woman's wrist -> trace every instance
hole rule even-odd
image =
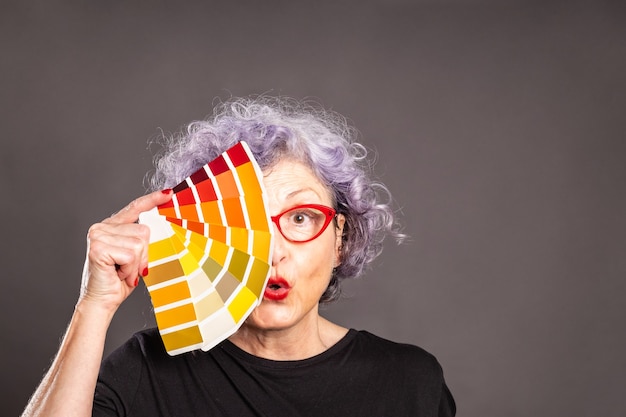
[[[107,328],[120,305],[104,302],[100,300],[93,299],[87,296],[81,296],[75,306],[75,315],[90,321],[100,322],[106,326]]]

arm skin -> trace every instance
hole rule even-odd
[[[91,416],[96,383],[104,349],[106,334],[111,321],[119,306],[132,292],[137,285],[139,276],[147,274],[147,251],[149,239],[149,230],[147,226],[135,223],[140,213],[171,200],[172,190],[156,191],[139,198],[111,217],[91,227],[88,234],[87,257],[84,270],[80,295],[65,335],[54,360],[23,412],[22,417]]]

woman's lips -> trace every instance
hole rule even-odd
[[[290,286],[287,281],[282,278],[278,277],[271,277],[268,281],[266,288],[265,287],[264,297],[271,300],[281,300],[287,297],[290,290]]]

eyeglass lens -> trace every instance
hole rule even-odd
[[[311,239],[321,232],[321,230],[327,226],[330,220],[328,215],[319,209],[312,207],[296,207],[280,215],[279,220],[281,232],[288,239],[294,241],[306,241]]]

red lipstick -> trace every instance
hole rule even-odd
[[[264,297],[271,300],[282,300],[287,297],[290,290],[290,286],[286,280],[280,277],[270,277],[264,292]]]

